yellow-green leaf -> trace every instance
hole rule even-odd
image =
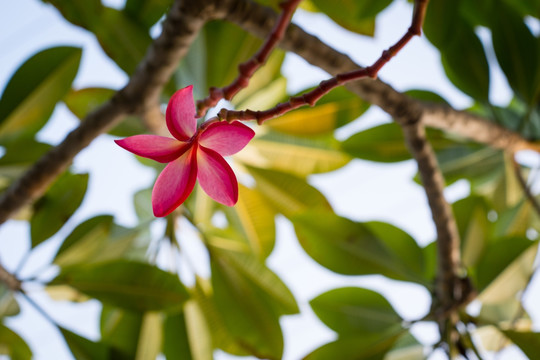
[[[275,132],[270,131],[265,134],[255,137],[248,146],[235,156],[236,159],[248,165],[258,167],[278,170],[304,177],[310,174],[328,172],[339,168],[347,164],[350,160],[350,156],[340,150],[338,142],[334,139],[328,137],[320,138],[310,138],[296,137]]]
[[[31,137],[47,122],[56,105],[70,89],[71,84],[77,73],[82,53],[81,48],[69,47],[56,47],[39,52],[26,61],[15,73],[4,90],[0,99],[0,139],[13,138],[24,136]]]

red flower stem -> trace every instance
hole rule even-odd
[[[266,62],[272,51],[283,37],[287,28],[296,9],[301,0],[290,0],[280,3],[282,12],[270,34],[266,39],[264,43],[257,53],[247,61],[238,66],[239,74],[237,78],[228,86],[221,88],[211,87],[209,90],[209,96],[204,99],[197,101],[197,117],[199,118],[205,115],[208,109],[215,106],[221,99],[230,100],[241,90],[249,85],[249,81],[255,72]]]
[[[392,46],[388,49],[384,51],[377,61],[370,66],[357,70],[336,75],[335,77],[322,81],[317,88],[299,96],[291,97],[288,102],[281,103],[270,109],[262,111],[245,110],[241,111],[236,111],[224,109],[220,110],[218,117],[222,120],[230,121],[239,120],[243,121],[256,120],[259,125],[268,120],[275,118],[299,107],[307,105],[314,106],[318,100],[333,89],[344,84],[366,77],[376,78],[380,69],[394,57],[415,35],[420,36],[423,23],[427,7],[428,0],[416,0],[411,25],[403,36]]]

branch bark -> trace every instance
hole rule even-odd
[[[60,173],[66,170],[75,156],[99,135],[105,132],[123,119],[127,114],[146,113],[158,100],[164,86],[171,76],[179,61],[187,52],[190,45],[199,31],[210,16],[212,10],[208,3],[201,1],[184,1],[176,0],[163,24],[162,34],[153,42],[146,55],[125,87],[118,92],[107,102],[86,117],[79,127],[74,130],[58,145],[40,159],[19,179],[10,186],[0,197],[0,224],[5,222],[24,206],[39,198]]]

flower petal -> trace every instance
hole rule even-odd
[[[221,155],[214,151],[200,145],[197,152],[198,174],[198,180],[203,190],[213,199],[218,202],[228,206],[233,206],[238,201],[238,185],[236,177],[232,169]]]
[[[171,98],[170,98],[166,112],[166,123],[169,131],[176,139],[185,141],[191,138],[195,134],[197,125],[196,120],[196,112],[192,92],[193,85],[191,85],[175,92]]]
[[[205,147],[213,150],[224,156],[232,155],[238,152],[246,146],[250,140],[254,137],[255,133],[251,128],[237,121],[230,123],[224,121],[211,124],[202,133],[199,138],[199,143]]]
[[[171,138],[154,135],[136,135],[124,139],[116,140],[114,141],[123,148],[137,155],[148,158],[163,163],[170,162],[174,160],[184,153],[190,145]]]
[[[194,188],[197,176],[197,170],[196,147],[193,147],[177,159],[166,166],[157,179],[152,192],[152,202],[154,215],[157,217],[163,217],[168,215],[185,201]]]

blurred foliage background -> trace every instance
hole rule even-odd
[[[31,359],[33,350],[4,320],[19,315],[19,302],[32,301],[32,291],[46,291],[54,300],[80,302],[94,299],[102,303],[99,339],[89,339],[57,324],[59,330],[75,359],[213,359],[216,348],[236,356],[281,359],[285,342],[280,318],[310,310],[300,304],[282,279],[265,264],[276,243],[276,216],[293,224],[297,240],[307,255],[329,271],[349,276],[380,275],[390,279],[417,284],[433,294],[436,271],[435,241],[424,247],[405,231],[387,222],[358,222],[335,213],[329,200],[310,182],[310,175],[337,171],[355,158],[394,166],[411,158],[398,125],[390,121],[341,137],[335,134],[353,122],[361,122],[370,105],[344,88],[336,88],[312,108],[302,108],[255,128],[257,135],[244,150],[230,160],[241,182],[237,206],[228,208],[214,202],[197,189],[180,209],[169,216],[157,235],[150,206],[151,183],[133,195],[133,202],[121,206],[134,207],[139,224],[128,228],[106,213],[79,222],[64,238],[48,267],[24,279],[19,291],[0,278],[0,353],[14,359]],[[525,195],[520,176],[528,186],[536,181],[537,170],[515,162],[514,154],[469,141],[460,135],[429,129],[428,134],[448,186],[464,178],[470,186],[470,194],[452,205],[461,237],[462,262],[478,294],[473,306],[460,309],[460,342],[469,356],[480,358],[513,344],[532,360],[540,353],[540,335],[521,301],[537,266],[539,212]],[[447,78],[473,105],[463,110],[478,114],[533,141],[540,140],[540,3],[536,0],[434,0],[429,4],[424,27],[425,37],[437,49]],[[80,120],[114,95],[117,89],[100,87],[74,88],[84,49],[70,46],[53,46],[36,53],[21,63],[4,87],[0,101],[0,192],[6,189],[54,145],[39,141],[35,135],[48,123],[57,104],[62,103]],[[428,313],[425,318],[405,321],[382,294],[362,287],[339,287],[319,295],[309,301],[312,312],[336,335],[334,340],[306,353],[306,359],[428,359],[439,344],[422,344],[409,331],[416,321],[434,321]],[[121,8],[112,8],[96,0],[79,1],[47,0],[67,21],[93,34],[106,54],[129,76],[141,60],[173,0],[127,0]],[[161,95],[163,107],[176,89],[194,83],[197,98],[205,97],[208,87],[228,85],[237,75],[236,66],[256,52],[262,41],[226,21],[207,22]],[[17,269],[7,269],[17,275],[33,252],[59,232],[83,202],[91,173],[78,173],[72,168],[61,175],[39,200],[19,213],[16,220],[30,224],[27,240],[32,244]],[[340,27],[369,38],[376,34],[376,17],[394,1],[306,0],[301,3],[303,11],[324,14]],[[288,98],[287,79],[281,71],[286,53],[277,49],[244,90],[229,105],[237,109],[264,110]],[[198,237],[208,259],[210,276],[203,276],[191,268],[191,281],[180,281],[179,272],[187,229]],[[495,67],[502,69],[513,98],[506,106],[490,102],[490,75]],[[108,134],[121,137],[150,132],[140,117],[130,116]],[[406,89],[409,96],[428,102],[451,103],[440,94],[420,89]],[[163,165],[139,158],[140,165],[158,173]],[[170,260],[167,264],[157,263],[158,253],[166,251]],[[277,1],[260,1],[277,9]]]

